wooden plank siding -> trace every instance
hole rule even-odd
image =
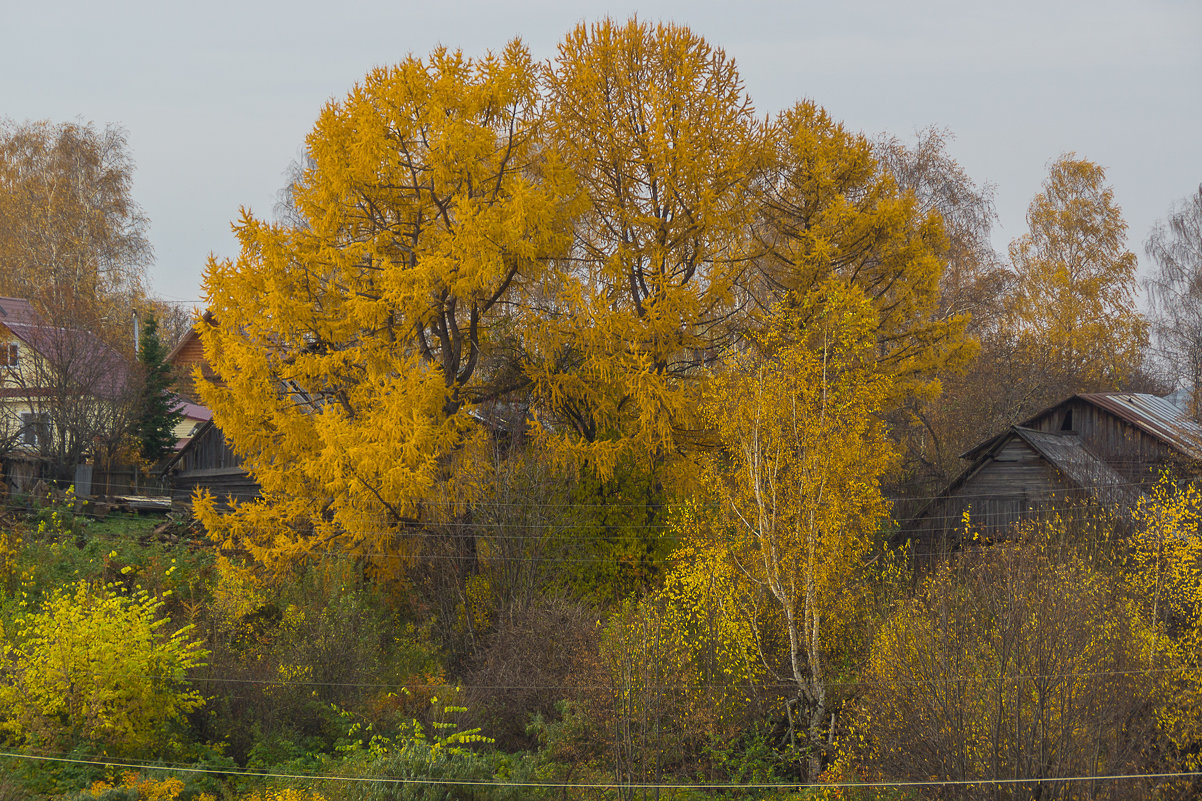
[[[965,512],[969,512],[974,530],[987,539],[995,540],[1004,538],[1012,525],[1022,520],[1046,513],[1052,506],[1061,503],[1079,503],[1081,494],[1040,454],[1022,439],[1014,438],[1004,443],[996,453],[984,459],[968,474],[961,477],[958,484],[926,507],[917,519],[902,527],[903,538],[911,540],[916,551],[929,552],[945,549],[958,537]]]
[[[243,502],[259,498],[261,488],[243,467],[241,460],[225,440],[220,428],[211,422],[204,424],[201,430],[183,449],[167,470],[172,480],[172,505],[182,509],[190,509],[193,495],[198,490],[207,490],[217,499],[219,507],[228,509],[232,500]]]
[[[1107,411],[1079,397],[1074,397],[1065,403],[1046,411],[1024,425],[1035,430],[1051,433],[1063,430],[1073,430],[1093,452],[1129,481],[1140,483],[1155,480],[1158,466],[1171,459],[1176,450],[1163,441],[1154,437]]]
[[[1073,525],[1096,531],[1110,520],[1129,521],[1128,510],[1136,504],[1141,494],[1166,469],[1180,477],[1202,474],[1202,426],[1165,398],[1137,393],[1091,393],[1076,395],[980,443],[962,456],[971,464],[926,506],[901,526],[895,541],[910,540],[917,551],[932,552],[957,546],[964,512],[970,513],[975,529],[989,539],[1004,538],[1017,522],[1053,513],[1075,521]]]

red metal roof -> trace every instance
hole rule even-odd
[[[0,323],[10,324],[36,325],[41,323],[40,318],[34,310],[28,300],[18,298],[0,297]]]

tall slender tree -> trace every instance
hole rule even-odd
[[[82,303],[103,307],[95,316],[119,327],[127,321],[132,302],[145,294],[145,272],[154,255],[147,236],[148,220],[132,196],[133,161],[129,155],[125,131],[113,125],[100,129],[90,123],[14,122],[0,119],[0,267],[0,294],[35,300],[53,317],[69,309],[76,318]]]
[[[1172,383],[1190,392],[1195,414],[1202,411],[1202,188],[1176,205],[1167,219],[1157,224],[1144,247],[1157,266],[1147,283],[1152,307],[1152,328],[1158,355],[1171,375]]]
[[[1010,244],[1010,257],[1019,286],[1009,316],[1020,346],[1041,374],[1061,382],[1050,392],[1115,389],[1141,364],[1148,326],[1135,305],[1137,258],[1126,246],[1126,223],[1101,166],[1070,153],[1054,161],[1040,193],[1032,200],[1027,213],[1029,232]]]

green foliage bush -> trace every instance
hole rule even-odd
[[[547,773],[533,754],[507,754],[491,749],[492,739],[481,734],[479,729],[459,729],[458,720],[467,709],[435,699],[431,702],[435,715],[426,727],[416,720],[404,721],[395,737],[376,735],[364,747],[361,742],[345,746],[346,765],[354,776],[378,778],[382,781],[347,783],[345,801],[513,801],[546,797],[538,788],[521,785],[548,781]]]

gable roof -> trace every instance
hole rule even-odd
[[[178,341],[165,358],[166,363],[174,364],[181,353],[199,340],[198,326],[202,324],[209,326],[216,326],[216,320],[211,311],[206,310],[200,316],[199,320],[184,332]]]
[[[1074,396],[1106,410],[1193,459],[1202,460],[1202,425],[1190,418],[1185,410],[1165,398],[1145,393],[1087,393]]]
[[[40,323],[40,318],[34,310],[28,300],[16,298],[0,297],[0,322],[8,326],[14,324],[35,324]]]
[[[1090,451],[1077,434],[1069,432],[1048,433],[1014,425],[1011,430],[1020,437],[1072,484],[1088,492],[1107,506],[1133,506],[1138,500],[1140,493],[1108,464]]]
[[[1134,507],[1140,496],[1139,490],[1089,449],[1075,432],[1043,432],[1016,424],[973,449],[976,455],[971,464],[909,519],[902,531],[912,530],[937,504],[951,496],[969,481],[1014,438],[1022,441],[1057,471],[1068,484],[1087,493],[1105,506],[1125,508]]]
[[[1192,459],[1202,461],[1202,426],[1187,415],[1186,411],[1165,398],[1145,393],[1104,392],[1078,394],[1045,409],[1018,425],[1021,428],[1033,428],[1036,422],[1073,401],[1078,400],[1102,409]],[[1009,434],[1007,430],[981,442],[961,455],[965,459],[974,460],[993,446],[998,439]]]
[[[123,356],[90,331],[47,324],[27,300],[3,297],[0,301],[0,325],[27,346],[48,361],[55,370],[61,370],[76,379],[82,389],[95,396],[110,399],[117,398],[129,388],[132,378],[131,366]],[[7,390],[7,396],[12,397],[39,391],[46,388],[25,387]]]

